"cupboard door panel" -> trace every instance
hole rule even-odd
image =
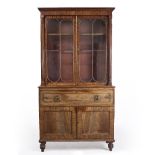
[[[113,107],[79,107],[77,111],[77,135],[78,139],[104,139],[104,140],[109,138],[113,138],[113,128],[114,116]]]
[[[41,138],[44,139],[51,140],[62,139],[74,139],[76,135],[76,118],[75,109],[71,107],[43,107],[45,108],[41,108],[40,115],[40,128]]]

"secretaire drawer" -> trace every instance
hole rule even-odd
[[[109,90],[109,91],[98,93],[85,93],[81,92],[71,93],[65,93],[59,92],[61,93],[56,93],[48,91],[42,91],[40,95],[40,103],[46,105],[57,105],[68,104],[72,106],[76,105],[76,106],[80,105],[92,104],[92,105],[94,104],[95,106],[101,104],[107,104],[105,105],[113,104],[113,101],[114,95],[112,90]]]

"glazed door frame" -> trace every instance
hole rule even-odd
[[[42,67],[42,72],[44,73],[42,79],[44,79],[45,83],[45,85],[52,86],[59,86],[57,87],[66,86],[75,86],[76,82],[76,68],[75,70],[76,63],[75,63],[77,58],[76,57],[76,27],[75,29],[76,20],[75,16],[53,16],[47,15],[49,16],[45,16],[45,20],[44,23],[46,23],[42,26],[44,26],[44,30],[42,27],[43,31],[42,29],[44,36],[43,34],[44,38],[44,42],[43,46],[44,45],[42,49],[42,61],[43,59],[42,65],[44,65],[44,67]],[[48,41],[47,36],[48,32],[47,34],[47,24],[49,19],[60,19],[64,20],[67,19],[71,19],[72,21],[72,26],[73,30],[72,35],[73,46],[72,51],[72,64],[73,70],[72,74],[73,78],[72,82],[58,82],[60,81],[53,82],[55,81],[51,82],[48,79],[48,69],[47,50],[48,52],[47,43]]]
[[[108,75],[112,74],[110,72],[111,65],[110,67],[111,58],[110,60],[111,56],[109,49],[110,44],[109,43],[109,39],[110,39],[109,37],[110,31],[108,27],[110,26],[108,25],[110,25],[108,16],[76,16],[76,20],[77,24],[76,23],[77,29],[77,36],[76,34],[77,40],[77,51],[76,49],[77,57],[77,85],[80,86],[88,87],[91,86],[103,86],[111,83],[109,78],[110,76]],[[101,19],[105,20],[106,28],[106,62],[107,60],[106,65],[107,65],[106,68],[106,80],[108,80],[104,83],[105,82],[81,82],[80,79],[80,27],[79,20],[82,19]]]
[[[112,30],[111,16],[93,16],[95,15],[89,16],[74,16],[76,15],[70,16],[63,16],[49,15],[42,18],[41,19],[41,40],[42,38],[41,47],[41,55],[42,59],[41,68],[42,76],[41,74],[42,83],[49,86],[59,86],[57,87],[66,86],[81,86],[87,87],[92,86],[97,86],[111,85],[111,48],[112,40],[110,36],[111,36]],[[107,42],[107,76],[107,81],[106,83],[98,82],[80,82],[79,73],[79,24],[78,22],[80,18],[85,19],[90,19],[88,18],[95,19],[101,19],[106,18],[107,22],[107,34],[106,38]],[[73,61],[73,82],[49,82],[48,79],[47,74],[48,76],[47,63],[47,20],[51,18],[52,19],[72,19],[73,23]]]

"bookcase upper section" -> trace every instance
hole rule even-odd
[[[87,87],[94,86],[99,86],[112,85],[111,78],[111,56],[112,48],[111,50],[112,42],[112,12],[115,8],[39,8],[41,15],[41,81],[42,81],[41,85],[52,86],[83,86]]]

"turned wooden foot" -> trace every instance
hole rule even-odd
[[[44,151],[46,145],[46,141],[38,141],[40,142],[40,146],[41,152],[45,152]]]
[[[106,141],[107,144],[108,142],[108,147],[111,152],[114,146],[113,143],[115,141]]]

